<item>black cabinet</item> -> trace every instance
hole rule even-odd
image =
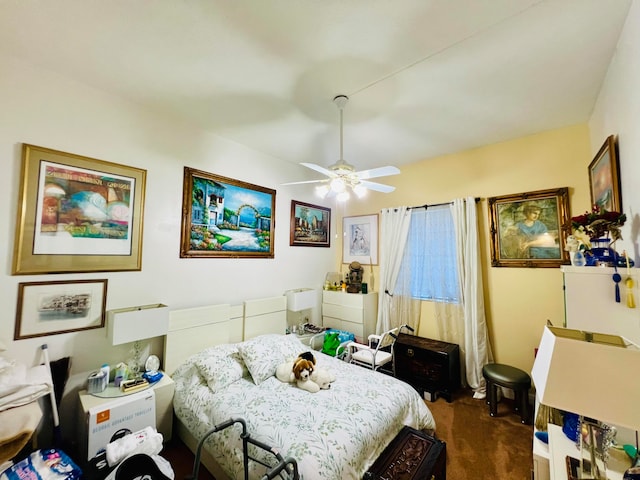
[[[459,345],[451,343],[400,333],[394,344],[394,357],[396,377],[410,384],[421,393],[430,392],[433,401],[435,395],[440,395],[450,402],[453,394],[460,385],[460,364]]]

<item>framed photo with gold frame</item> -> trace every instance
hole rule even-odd
[[[105,327],[105,310],[107,290],[107,278],[99,280],[83,280],[19,283],[14,336],[14,340],[18,340]]]
[[[23,143],[21,179],[12,269],[12,275],[114,271],[141,270],[142,254],[142,232],[146,174],[146,170]]]
[[[568,187],[544,190],[488,198],[490,220],[491,250],[492,267],[556,267],[570,263],[568,254],[565,250],[565,241],[571,230]]]
[[[194,169],[185,166],[184,170],[180,258],[274,258],[275,208],[276,191],[268,188]]]
[[[356,261],[363,265],[378,265],[378,214],[370,215],[343,217],[343,263],[350,263]]]
[[[299,246],[330,247],[330,234],[331,212],[330,208],[315,205],[299,201],[291,200],[291,207],[290,230],[290,246]]]
[[[619,169],[619,163],[617,139],[616,135],[610,135],[606,140],[588,167],[589,175],[591,202],[592,206],[596,205],[601,209],[609,211],[614,211],[622,213],[622,205]]]

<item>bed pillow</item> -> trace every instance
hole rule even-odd
[[[286,361],[294,358],[304,351],[310,351],[309,347],[301,343],[299,339],[294,335],[270,334],[265,334],[237,344],[245,364],[248,369],[255,384],[258,385],[263,382],[268,378],[275,375],[276,367]]]
[[[237,344],[225,344],[207,348],[193,357],[193,363],[197,368],[200,374],[206,381],[209,387],[214,393],[243,378],[248,372],[238,348]]]

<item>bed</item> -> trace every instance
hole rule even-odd
[[[178,435],[193,452],[200,438],[213,427],[231,418],[243,418],[251,436],[277,449],[283,456],[296,458],[301,479],[360,479],[386,446],[405,425],[429,431],[435,430],[435,422],[423,399],[412,387],[392,377],[347,363],[313,350],[318,365],[330,371],[337,377],[329,390],[310,393],[281,382],[274,376],[277,365],[310,349],[295,336],[271,332],[284,332],[286,324],[286,301],[283,296],[245,302],[242,306],[220,305],[171,312],[170,330],[165,343],[165,368],[176,383],[174,406]],[[240,429],[233,427],[213,434],[205,444],[202,462],[216,478],[244,478]],[[260,478],[266,469],[252,462],[249,478]],[[269,454],[253,451],[253,455],[269,460]]]

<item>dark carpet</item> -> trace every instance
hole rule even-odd
[[[520,424],[520,415],[513,410],[513,401],[506,399],[499,401],[497,417],[491,417],[485,400],[474,400],[469,390],[461,390],[454,396],[452,404],[443,399],[427,403],[436,421],[437,437],[447,443],[447,479],[454,480],[470,479],[479,480],[530,480],[532,467],[532,444],[533,426]]]

